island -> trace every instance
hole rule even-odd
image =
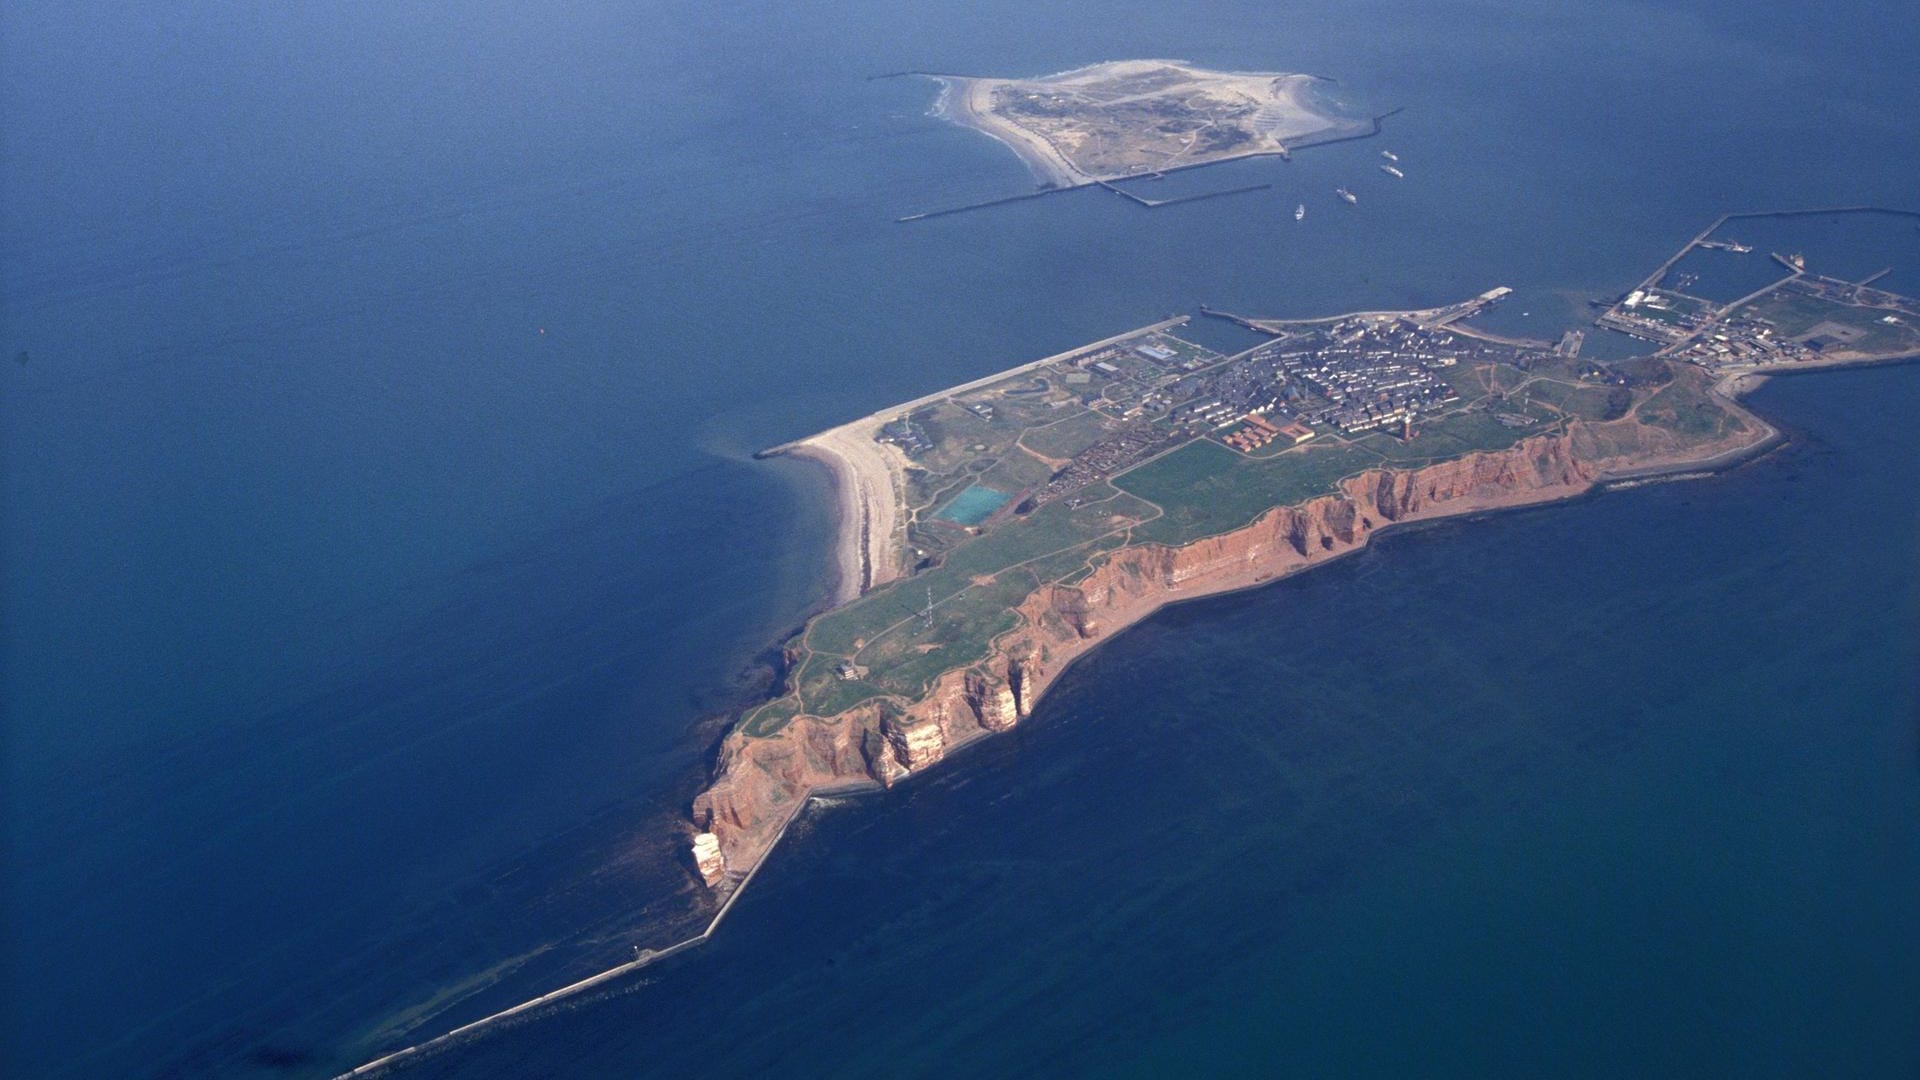
[[[936,113],[991,136],[1013,149],[1043,183],[1062,188],[1160,173],[1249,156],[1288,154],[1292,148],[1373,132],[1373,123],[1339,116],[1311,94],[1316,76],[1273,72],[1214,72],[1174,60],[1115,60],[1033,80],[932,75],[944,85]]]
[[[1779,433],[1735,399],[1767,373],[1920,355],[1920,301],[1810,272],[1798,256],[1777,256],[1783,277],[1726,305],[1687,294],[1673,267],[1700,245],[1743,251],[1742,244],[1710,239],[1723,217],[1598,319],[1659,346],[1645,355],[1605,364],[1581,359],[1581,331],[1551,342],[1501,336],[1473,323],[1510,292],[1502,287],[1442,308],[1305,319],[1257,319],[1214,312],[1264,336],[1255,346],[1227,356],[1180,336],[1192,316],[1175,317],[902,404],[765,453],[809,457],[833,471],[841,511],[834,604],[785,643],[779,695],[745,713],[722,742],[710,785],[692,803],[694,869],[723,899],[732,897],[812,796],[893,786],[970,743],[1019,724],[1070,663],[1169,603],[1263,584],[1355,551],[1382,532],[1412,523],[1573,498],[1600,487],[1725,467],[1772,445]]]
[[[968,744],[1019,725],[1072,662],[1170,603],[1266,584],[1365,548],[1374,536],[1419,522],[1505,510],[1733,466],[1777,444],[1781,434],[1736,399],[1771,374],[1920,358],[1920,302],[1875,286],[1888,270],[1854,282],[1818,273],[1799,252],[1761,254],[1722,228],[1752,219],[1870,212],[1919,229],[1920,212],[1843,208],[1721,216],[1635,288],[1603,304],[1596,325],[1646,342],[1646,354],[1603,363],[1581,358],[1586,332],[1569,329],[1556,343],[1495,333],[1476,321],[1511,294],[1503,287],[1439,308],[1269,320],[1201,309],[1200,317],[1228,319],[1259,335],[1258,343],[1228,356],[1181,335],[1194,316],[1175,316],[889,408],[764,453],[816,460],[832,472],[839,520],[832,603],[783,644],[779,690],[740,715],[724,737],[686,827],[686,870],[708,886],[712,914],[699,933],[411,1046],[389,1053],[346,1074],[368,1076],[488,1027],[593,989],[710,940],[796,818],[815,798],[888,788],[926,772]],[[1702,254],[1768,260],[1781,275],[1727,303],[1704,296]]]

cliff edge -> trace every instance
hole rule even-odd
[[[1706,441],[1629,417],[1608,423],[1577,423],[1561,434],[1528,438],[1502,450],[1477,452],[1415,469],[1374,468],[1341,480],[1331,493],[1269,510],[1245,527],[1178,546],[1142,542],[1120,546],[1075,584],[1043,584],[1017,604],[1015,627],[995,638],[987,659],[945,671],[916,699],[883,696],[830,716],[800,714],[771,735],[752,735],[737,727],[721,745],[711,785],[694,800],[691,816],[702,832],[701,875],[724,891],[732,888],[761,861],[813,793],[888,786],[936,764],[962,745],[1018,724],[1066,667],[1097,644],[1172,602],[1244,588],[1292,574],[1358,549],[1384,528],[1425,520],[1554,501],[1583,494],[1611,476],[1644,475],[1720,462],[1774,438],[1771,427],[1717,395],[1731,422]]]

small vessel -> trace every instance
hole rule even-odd
[[[1382,171],[1397,179],[1404,179],[1405,175],[1401,170],[1392,165],[1380,165]]]
[[[1391,162],[1397,163],[1400,160],[1396,154],[1389,150],[1381,150],[1381,156]]]
[[[1306,216],[1306,205],[1303,203],[1297,205],[1296,209],[1293,216],[1295,221],[1300,221]]]
[[[1336,188],[1336,194],[1350,205],[1357,205],[1357,197],[1350,191],[1344,187]]]

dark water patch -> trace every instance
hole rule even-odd
[[[1672,267],[1659,283],[1659,287],[1692,295],[1720,304],[1731,303],[1787,276],[1790,272],[1771,257],[1766,250],[1758,248],[1749,252],[1696,248]]]
[[[1217,317],[1196,314],[1184,325],[1173,330],[1174,335],[1226,355],[1234,355],[1273,339],[1269,336]]]
[[[1580,357],[1604,363],[1649,356],[1657,350],[1659,346],[1622,333],[1595,326],[1582,327],[1584,335]]]
[[[1808,272],[1850,281],[1860,280],[1886,269],[1891,271],[1875,285],[1910,296],[1920,292],[1920,214],[1860,212],[1744,218],[1728,222],[1716,231],[1715,238],[1739,240],[1754,247],[1753,257],[1764,257],[1770,253],[1805,255]]]

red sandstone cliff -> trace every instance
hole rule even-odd
[[[1620,453],[1617,440],[1596,440],[1583,424],[1570,435],[1531,438],[1505,450],[1475,454],[1413,470],[1372,470],[1344,481],[1334,493],[1270,511],[1244,528],[1176,548],[1146,543],[1119,549],[1077,586],[1045,585],[1022,601],[1020,626],[999,639],[987,661],[945,673],[916,702],[869,702],[834,717],[799,716],[773,737],[751,738],[736,729],[722,745],[713,783],[693,804],[694,822],[717,837],[728,872],[737,877],[755,867],[812,791],[861,783],[887,785],[937,762],[965,742],[1015,725],[1067,664],[1104,638],[1174,601],[1245,587],[1288,574],[1358,548],[1385,525],[1560,499],[1586,491],[1613,466],[1659,464],[1663,458],[1699,460],[1727,447],[1646,445],[1636,430],[1632,455]],[[1752,430],[1744,428],[1728,442],[1753,441]]]

